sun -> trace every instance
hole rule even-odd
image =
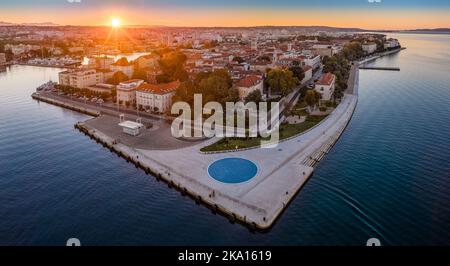
[[[116,28],[120,26],[120,20],[116,18],[115,18],[113,19],[112,19],[111,23],[112,27],[115,27]]]

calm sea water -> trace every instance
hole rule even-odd
[[[109,245],[238,244],[363,245],[369,237],[379,237],[383,244],[396,245],[425,245],[450,244],[450,96],[450,35],[415,35],[401,34],[396,36],[408,49],[396,55],[378,60],[374,64],[380,66],[400,66],[401,72],[375,71],[360,71],[360,98],[355,114],[346,131],[328,156],[318,166],[314,175],[268,234],[254,233],[239,225],[231,224],[223,217],[212,213],[147,175],[73,129],[74,123],[89,117],[33,100],[29,97],[35,87],[48,80],[57,78],[58,69],[15,66],[0,74],[0,245],[64,245],[68,238],[77,237],[85,245]]]

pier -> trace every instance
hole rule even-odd
[[[379,70],[396,71],[400,71],[400,68],[398,67],[378,67],[366,66],[362,66],[360,67],[359,68],[359,69],[370,70]]]
[[[78,105],[69,103],[67,102],[61,101],[47,97],[38,93],[33,93],[32,96],[33,99],[55,105],[64,108],[88,115],[94,116],[96,117],[100,116],[101,112],[98,111],[90,108],[85,108]]]

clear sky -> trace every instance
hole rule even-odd
[[[450,27],[450,0],[307,0],[220,0],[72,0],[0,0],[0,21],[21,23],[38,22],[52,22],[65,25],[109,25],[113,18],[119,18],[123,24],[132,25],[202,26],[250,26],[273,25],[318,25],[344,27],[355,27],[369,29],[405,29]]]

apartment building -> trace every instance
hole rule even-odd
[[[235,85],[239,92],[239,98],[242,100],[246,98],[250,93],[256,90],[258,90],[262,93],[260,94],[263,95],[263,80],[261,76],[255,75],[249,75],[242,78],[235,83]]]
[[[336,78],[334,74],[330,73],[324,73],[316,83],[315,86],[315,90],[321,94],[322,96],[321,100],[323,101],[327,101],[331,100],[335,87],[335,80]]]
[[[140,85],[144,83],[144,81],[139,79],[134,79],[123,82],[119,83],[120,84],[116,87],[117,95],[117,101],[119,105],[135,104],[136,102],[136,90]]]
[[[142,84],[137,88],[136,93],[136,101],[138,106],[142,108],[151,110],[156,112],[165,113],[169,111],[172,105],[172,98],[180,84],[181,83],[177,81],[161,84]]]
[[[134,64],[132,63],[127,62],[123,62],[120,60],[115,63],[110,65],[110,69],[114,72],[118,72],[120,71],[127,75],[130,79],[133,75],[134,71]]]
[[[377,44],[373,42],[370,42],[362,44],[362,50],[368,54],[371,54],[375,52],[377,48]]]
[[[74,70],[70,70],[59,73],[59,84],[62,85],[70,86],[78,88],[86,88],[93,85],[100,83],[104,83],[104,76],[102,72],[98,72],[94,69],[76,69]]]

